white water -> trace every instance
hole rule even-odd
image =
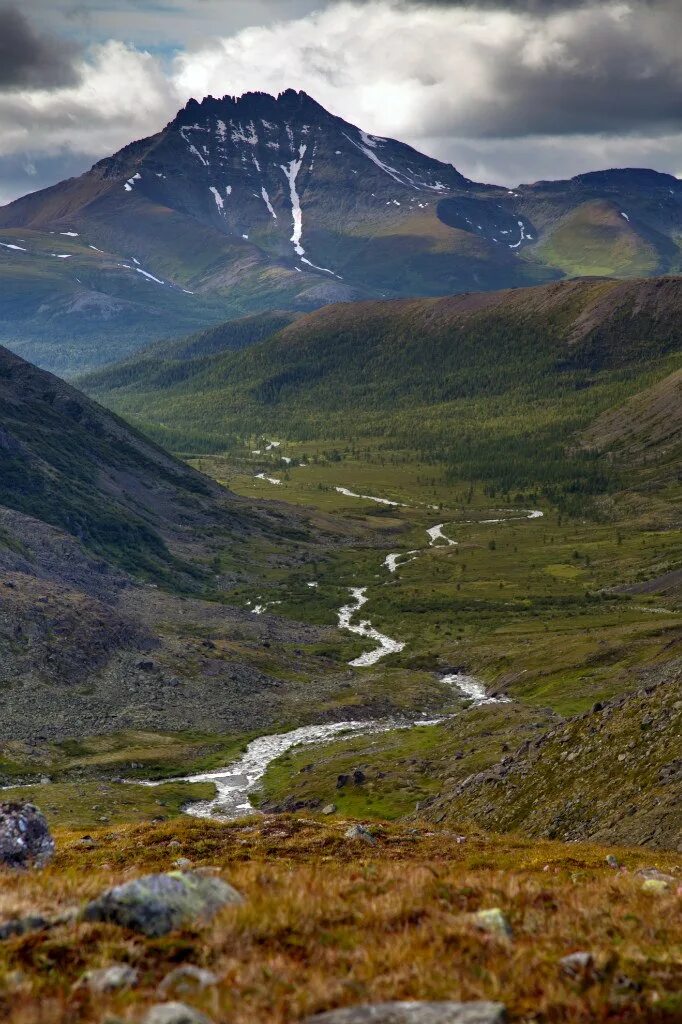
[[[388,554],[383,564],[387,568],[390,573],[395,573],[399,567],[415,560],[415,558],[409,556],[415,556],[419,554],[419,550],[410,550],[412,551]],[[399,561],[404,558],[408,561]]]
[[[135,784],[158,786],[173,781],[194,783],[214,782],[217,795],[211,800],[194,803],[184,809],[191,816],[226,821],[256,813],[248,798],[264,775],[270,763],[293,747],[320,744],[334,737],[384,732],[439,724],[454,716],[446,715],[430,719],[425,716],[408,722],[390,719],[359,722],[343,722],[302,727],[286,733],[260,737],[249,744],[244,754],[230,766],[174,780],[149,781]],[[354,667],[367,667],[375,664],[386,655],[402,651],[406,644],[379,633],[369,621],[353,622],[354,616],[368,602],[367,587],[350,588],[352,601],[338,611],[338,623],[340,628],[376,642],[379,646],[349,663]],[[488,697],[482,682],[466,674],[452,673],[442,677],[442,682],[455,688],[463,698],[471,702],[472,707],[488,704],[511,702],[508,697]],[[402,558],[416,556],[421,552],[414,550],[387,555],[384,565],[392,573],[396,572]],[[441,539],[449,546],[457,544],[442,533],[445,523],[427,529],[431,546]],[[522,518],[534,519],[543,515],[539,510],[526,510]],[[264,614],[269,604],[257,604],[251,611],[257,615]],[[336,487],[337,492],[354,497],[367,497]],[[383,504],[396,505],[400,503],[379,498],[370,498]],[[258,478],[280,483],[259,473]],[[307,587],[316,588],[317,582],[308,582]],[[268,450],[281,444],[271,441]],[[505,520],[489,520],[483,522],[497,522]]]
[[[350,592],[353,598],[353,603],[343,606],[338,613],[339,628],[347,630],[355,634],[375,641],[379,646],[375,649],[360,656],[349,663],[352,667],[368,667],[375,664],[386,655],[401,652],[405,646],[404,642],[397,641],[381,633],[373,627],[369,621],[364,620],[359,623],[352,623],[353,616],[367,603],[366,587],[362,588],[351,588]]]
[[[437,541],[441,540],[449,546],[456,546],[457,542],[450,539],[443,532],[444,524],[439,524],[426,530],[430,540],[430,546],[434,546]]]
[[[476,705],[502,703],[509,703],[510,699],[506,697],[489,697],[486,693],[485,689],[482,684],[473,677],[457,673],[442,677],[443,682],[455,686],[463,696],[469,698]]]
[[[179,779],[138,782],[133,784],[155,787],[166,784],[171,781],[192,783],[213,782],[217,792],[213,799],[190,804],[185,809],[185,813],[195,817],[227,821],[256,813],[248,797],[256,788],[272,762],[294,747],[321,744],[335,737],[343,738],[439,724],[454,716],[447,715],[430,719],[423,717],[408,722],[391,719],[333,723],[303,727],[284,733],[260,737],[251,742],[242,756],[229,766]],[[472,707],[484,704],[509,702],[507,698],[487,698],[483,686],[470,676],[454,674],[443,677],[443,682],[455,686],[462,696],[472,701]]]
[[[421,724],[437,724],[426,720],[406,723],[390,720],[361,722],[343,722],[302,727],[286,733],[260,737],[249,744],[244,754],[230,766],[204,773],[171,780],[148,781],[134,784],[154,787],[166,784],[170,781],[195,783],[212,782],[216,785],[216,795],[212,800],[194,803],[185,807],[185,813],[192,816],[226,821],[255,813],[248,797],[263,777],[270,763],[295,746],[318,744],[334,737],[383,732],[395,729],[409,728]]]
[[[408,507],[399,502],[379,497],[361,494],[352,491],[347,488],[339,486],[334,487],[336,492],[348,497],[359,498],[388,506],[399,507]]]

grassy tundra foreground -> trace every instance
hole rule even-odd
[[[140,1021],[149,1005],[162,1000],[160,982],[178,965],[191,964],[213,971],[218,982],[198,992],[176,996],[221,1024],[285,1024],[334,1007],[394,999],[488,999],[505,1004],[511,1022],[679,1022],[682,1017],[682,926],[679,912],[682,858],[679,854],[497,837],[466,829],[464,842],[456,831],[380,824],[369,826],[376,843],[346,837],[350,821],[270,816],[225,825],[185,819],[154,825],[117,826],[93,834],[94,847],[80,843],[81,833],[58,831],[56,860],[45,871],[0,874],[0,907],[3,920],[30,913],[52,917],[77,907],[110,886],[151,872],[171,870],[175,861],[185,857],[195,867],[213,867],[245,896],[244,905],[225,909],[211,924],[152,940],[113,925],[71,923],[0,942],[0,1018],[8,1024],[84,1024]],[[116,963],[128,964],[139,972],[135,986],[112,994],[93,994],[85,978],[86,972]],[[511,938],[480,929],[475,913],[499,907],[512,929]],[[578,979],[564,973],[559,960],[579,950],[593,954],[594,966]],[[668,881],[646,882],[653,867],[668,877]],[[614,853],[618,866],[607,865],[608,853]]]

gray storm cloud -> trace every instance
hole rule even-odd
[[[62,176],[114,152],[132,140],[158,131],[190,96],[237,94],[254,89],[276,93],[290,87],[306,90],[328,109],[371,132],[403,139],[417,148],[453,163],[470,178],[512,184],[544,177],[563,177],[604,166],[649,166],[679,174],[682,170],[682,73],[678,47],[682,32],[682,0],[319,0],[231,0],[228,20],[221,0],[165,0],[163,5],[145,0],[101,0],[88,16],[90,45],[77,52],[70,42],[56,39],[57,29],[67,32],[71,0],[31,0],[32,24],[14,8],[0,7],[0,202]],[[174,57],[144,48],[150,38],[163,39],[170,26],[184,42]]]
[[[78,49],[71,41],[56,36],[41,34],[17,6],[0,6],[0,89],[19,89],[29,87],[52,87],[72,83],[77,78],[73,63]]]

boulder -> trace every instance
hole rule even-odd
[[[571,979],[585,983],[593,980],[595,976],[595,968],[594,957],[590,952],[584,951],[577,951],[560,959],[559,966],[562,974]]]
[[[345,837],[349,839],[356,839],[369,845],[376,846],[376,840],[372,834],[362,825],[356,825],[349,828],[345,833]]]
[[[309,1018],[305,1024],[502,1024],[507,1019],[505,1008],[502,1004],[489,1002],[443,1002],[395,1002],[361,1005],[322,1013]]]
[[[30,803],[10,802],[1,802],[0,807],[0,865],[18,868],[33,866],[42,867],[51,860],[55,851],[55,844],[46,821],[39,809]]]
[[[206,923],[224,906],[243,904],[243,897],[233,888],[221,879],[192,872],[173,871],[168,873],[148,875],[108,890],[85,906],[81,915],[83,920],[114,923],[152,937],[162,936],[183,927]]]
[[[212,1024],[209,1018],[201,1012],[180,1002],[169,1002],[152,1006],[147,1012],[143,1018],[142,1024]]]
[[[480,929],[501,938],[508,939],[512,939],[513,935],[511,926],[505,915],[500,908],[490,908],[492,909],[481,910],[473,914],[473,920],[476,926]]]
[[[218,984],[219,979],[212,971],[189,964],[185,964],[178,967],[169,972],[163,979],[158,988],[159,994],[165,996],[174,993],[184,995],[195,993]]]
[[[40,915],[30,915],[20,918],[16,918],[0,924],[0,940],[5,940],[10,938],[27,934],[31,932],[44,930],[51,926],[49,920]]]
[[[108,967],[91,971],[86,974],[84,981],[92,992],[99,994],[112,992],[135,986],[138,979],[138,971],[126,964],[113,964]]]
[[[670,883],[662,879],[654,878],[649,878],[644,881],[642,885],[642,891],[660,894],[666,893],[670,887]]]

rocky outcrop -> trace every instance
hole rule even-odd
[[[527,742],[492,767],[473,775],[421,805],[420,816],[435,821],[473,819],[485,827],[500,832],[522,830],[528,834],[569,841],[584,840],[623,844],[637,844],[681,849],[682,811],[679,801],[679,780],[682,774],[682,760],[679,756],[679,737],[682,731],[682,660],[677,660],[646,672],[645,685],[633,693],[595,704],[591,709]]]
[[[42,867],[52,859],[55,851],[55,844],[45,819],[37,807],[29,803],[5,802],[0,804],[0,864],[13,868]]]

